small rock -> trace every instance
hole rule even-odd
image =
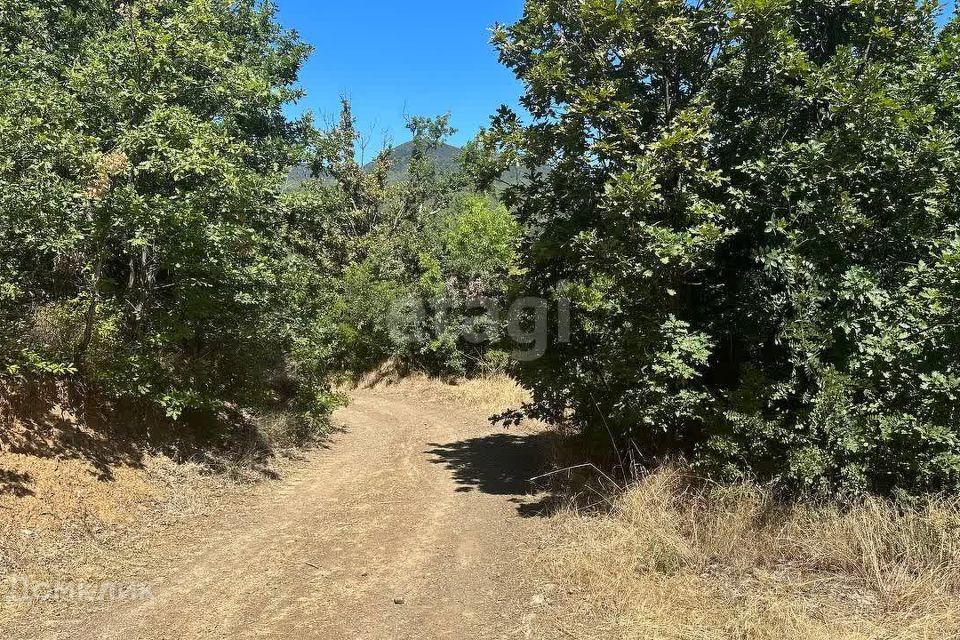
[[[405,602],[403,598],[395,598],[394,600],[394,604],[397,605],[403,605]]]

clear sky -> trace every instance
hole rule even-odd
[[[378,148],[386,133],[395,145],[408,140],[403,114],[432,116],[450,112],[458,133],[450,142],[460,145],[472,138],[502,103],[515,106],[522,89],[509,70],[500,65],[490,42],[489,28],[496,22],[513,23],[522,15],[523,0],[278,0],[281,22],[316,48],[301,75],[301,83],[309,95],[292,112],[311,110],[321,117],[337,116],[341,94],[351,99],[361,130],[371,135],[373,147]]]
[[[361,130],[375,136],[373,143],[377,148],[387,130],[396,144],[408,140],[403,114],[433,116],[450,112],[458,133],[450,142],[461,145],[473,137],[502,103],[515,105],[522,89],[510,71],[499,64],[495,50],[490,44],[490,29],[496,22],[513,23],[522,16],[523,0],[277,0],[283,26],[294,29],[316,50],[301,73],[301,83],[308,94],[296,110],[311,110],[320,115],[337,115],[341,94],[351,99]]]

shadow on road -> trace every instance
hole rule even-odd
[[[33,491],[29,489],[28,485],[32,482],[31,476],[29,474],[0,469],[0,494],[11,494],[17,497],[21,497],[34,495]]]
[[[430,462],[443,465],[452,472],[460,492],[477,491],[488,494],[511,497],[511,502],[516,503],[518,512],[525,517],[547,515],[554,502],[552,495],[543,496],[543,489],[530,480],[548,469],[546,453],[552,436],[548,433],[518,435],[501,433],[446,444],[430,443],[431,449],[425,453],[432,456]]]

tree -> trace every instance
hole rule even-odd
[[[483,137],[491,159],[488,178],[515,161],[536,174],[504,195],[528,231],[521,250],[525,293],[572,299],[576,326],[569,345],[557,344],[546,357],[518,368],[518,375],[536,394],[531,414],[615,434],[622,446],[631,441],[651,455],[685,453],[720,475],[749,473],[793,489],[919,491],[960,488],[960,433],[956,400],[960,385],[960,336],[957,323],[958,169],[960,28],[956,17],[944,30],[937,27],[938,2],[910,0],[546,0],[528,2],[521,21],[494,34],[502,61],[523,81],[530,124],[503,108]]]
[[[277,234],[275,222],[281,215],[278,197],[286,171],[305,142],[310,122],[287,120],[282,109],[301,94],[294,84],[309,48],[276,23],[274,5],[258,0],[144,0],[118,3],[101,0],[9,0],[0,5],[0,185],[0,360],[8,375],[63,375],[122,397],[145,399],[163,407],[172,418],[190,410],[215,411],[226,405],[251,406],[277,399],[266,372],[286,368],[292,342],[275,310],[288,301],[278,286],[287,237]],[[315,399],[324,395],[315,389],[306,393]]]

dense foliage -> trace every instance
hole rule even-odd
[[[927,0],[529,0],[522,21],[495,32],[501,58],[526,85],[522,105],[533,115],[529,123],[504,108],[484,137],[491,154],[490,177],[512,161],[540,174],[510,189],[506,197],[528,229],[521,249],[524,292],[570,300],[575,304],[573,339],[517,371],[536,394],[532,413],[605,433],[607,429],[649,454],[688,453],[719,475],[751,473],[787,488],[847,492],[960,490],[960,150],[960,21],[937,27],[938,2]]]
[[[279,285],[294,277],[287,272],[288,235],[277,230],[283,177],[307,139],[309,122],[287,120],[281,109],[300,95],[294,84],[308,48],[276,24],[273,6],[254,0],[157,0],[123,3],[101,0],[5,0],[0,6],[0,260],[0,364],[7,379],[61,378],[158,407],[173,419],[190,412],[214,413],[225,408],[293,406],[309,421],[323,422],[333,402],[311,358],[298,362],[298,355],[315,353],[320,346],[291,331],[298,325],[290,318],[306,312],[294,298],[297,290]]]
[[[122,3],[99,0],[11,0],[0,4],[0,261],[0,385],[55,381],[164,414],[170,419],[280,412],[299,416],[293,434],[304,438],[323,426],[337,401],[329,387],[336,374],[360,372],[390,358],[437,373],[461,375],[499,362],[486,342],[468,343],[468,303],[477,296],[500,294],[515,252],[517,229],[511,216],[491,199],[470,193],[465,173],[440,167],[430,156],[451,132],[447,118],[411,118],[412,150],[398,179],[389,149],[366,168],[357,159],[361,141],[347,103],[339,126],[318,132],[309,119],[288,120],[283,108],[300,97],[296,75],[310,49],[278,26],[273,5],[261,0],[156,0]],[[306,159],[316,180],[292,190],[286,179],[289,168]]]
[[[347,103],[338,124],[325,132],[284,115],[309,48],[278,26],[272,4],[258,0],[155,0],[121,3],[99,0],[5,0],[0,12],[0,385],[56,380],[156,409],[171,419],[249,410],[295,412],[301,437],[323,426],[336,402],[329,383],[339,373],[360,373],[388,359],[436,374],[467,375],[501,369],[512,345],[503,311],[515,300],[556,302],[528,308],[541,330],[546,309],[559,311],[553,343],[514,368],[535,396],[529,414],[574,425],[648,456],[687,454],[718,477],[753,474],[787,489],[850,493],[960,490],[960,176],[960,19],[940,26],[935,0],[529,0],[521,22],[495,31],[501,58],[525,84],[526,121],[505,107],[454,171],[434,161],[451,131],[448,118],[412,118],[401,170],[388,148],[366,167],[358,159],[364,146]],[[290,189],[288,168],[305,160],[314,179]],[[475,192],[475,179],[498,186],[497,196]],[[565,331],[567,300],[574,305],[572,333]]]
[[[299,252],[311,273],[323,275],[316,281],[312,299],[318,301],[312,329],[326,337],[334,370],[359,374],[390,358],[405,367],[450,377],[502,368],[506,355],[497,349],[503,330],[499,321],[471,307],[483,299],[498,300],[506,294],[519,234],[515,219],[492,198],[472,192],[466,171],[445,169],[430,156],[451,132],[447,118],[411,118],[408,124],[413,142],[408,165],[398,172],[391,149],[386,149],[366,168],[356,159],[363,143],[348,105],[345,101],[339,125],[318,135],[312,147],[314,179],[288,195],[285,203],[297,226],[315,230]]]

